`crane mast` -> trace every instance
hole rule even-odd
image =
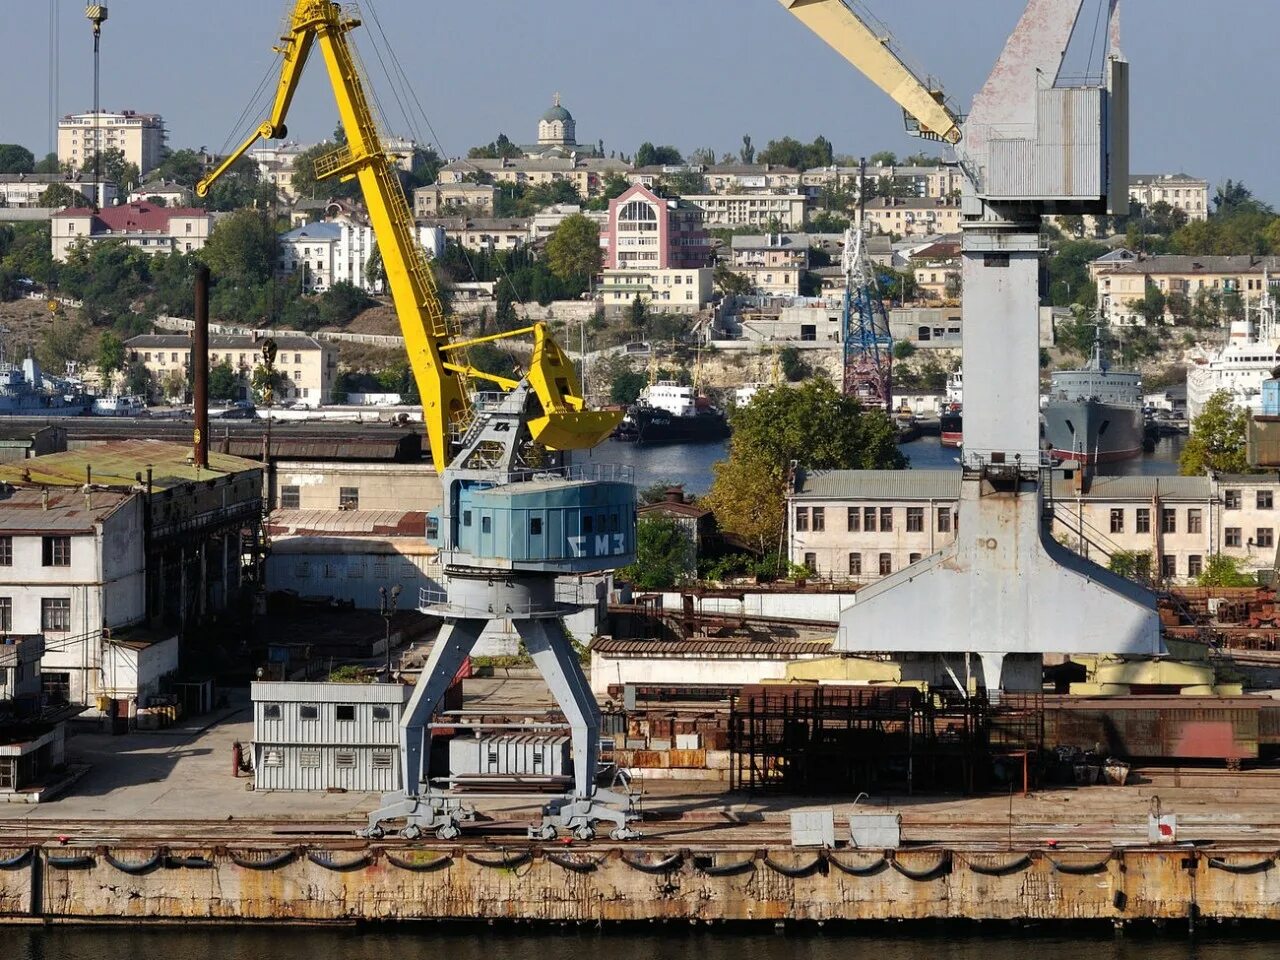
[[[951,144],[965,180],[961,198],[962,324],[964,395],[963,452],[957,539],[951,544],[860,591],[857,604],[843,612],[835,649],[843,653],[874,652],[933,657],[939,674],[960,685],[954,667],[977,658],[986,689],[1040,689],[1044,653],[1158,654],[1164,652],[1153,595],[1061,546],[1052,536],[1052,510],[1046,506],[1053,466],[1042,458],[1038,426],[1040,222],[1044,214],[1125,214],[1128,201],[1128,65],[1119,52],[1118,0],[1107,0],[1108,25],[1101,74],[1080,79],[1062,76],[1063,60],[1081,19],[1083,0],[1027,0],[1024,13],[964,119],[947,109],[940,92],[908,68],[885,37],[844,0],[778,0],[906,111],[914,133]],[[901,630],[908,623],[920,624],[919,632]]]
[[[561,619],[582,602],[561,600],[560,578],[624,566],[635,558],[635,494],[628,472],[599,463],[584,471],[570,463],[569,451],[593,448],[615,428],[621,413],[588,410],[572,362],[541,323],[469,341],[454,334],[445,315],[431,269],[416,241],[415,224],[399,182],[382,147],[357,58],[347,36],[360,22],[333,0],[293,0],[286,34],[277,48],[283,64],[269,118],[196,187],[201,196],[260,139],[286,136],[286,117],[308,58],[318,43],[347,141],[316,161],[316,178],[356,179],[361,187],[420,394],[433,460],[441,479],[442,507],[428,515],[427,542],[439,548],[445,590],[423,590],[418,608],[444,621],[401,722],[401,791],[384,796],[382,807],[370,814],[366,836],[382,836],[389,821],[402,821],[401,834],[412,839],[429,830],[444,838],[456,837],[468,808],[450,776],[430,776],[430,719],[492,619],[510,620],[566,716],[573,746],[573,789],[545,801],[542,823],[530,828],[531,836],[550,840],[561,828],[588,839],[599,822],[611,823],[615,839],[633,838],[634,797],[597,787],[600,713]],[[519,380],[471,367],[464,356],[468,345],[523,336],[532,339],[530,364]],[[487,383],[492,392],[471,395],[471,382]]]

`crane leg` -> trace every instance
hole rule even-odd
[[[596,783],[599,754],[600,710],[560,619],[515,620],[513,624],[570,725],[574,766],[574,789],[571,794],[552,801],[543,809],[543,827],[530,830],[532,836],[547,836],[556,828],[568,830],[581,840],[594,837],[596,821],[610,821],[614,826],[611,835],[614,839],[631,839],[640,835],[627,825],[634,819],[631,797],[599,788]]]
[[[366,836],[381,836],[384,821],[402,818],[406,820],[405,834],[419,835],[429,830],[446,839],[458,836],[458,822],[466,813],[460,800],[434,795],[430,788],[424,753],[429,742],[428,725],[445,694],[481,635],[487,622],[482,619],[459,619],[446,623],[437,638],[401,720],[401,771],[403,791],[384,795],[383,806],[370,815]]]

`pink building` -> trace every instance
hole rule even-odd
[[[710,264],[711,251],[710,238],[705,230],[702,209],[679,199],[669,200],[660,197],[642,185],[635,185],[610,202],[607,227],[601,234],[605,270],[632,269],[636,270],[695,269]]]

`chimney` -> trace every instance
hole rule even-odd
[[[669,503],[684,503],[684,493],[682,485],[674,485],[666,488],[664,495],[665,501]]]
[[[209,364],[208,354],[209,340],[209,288],[210,274],[207,266],[202,265],[197,268],[195,283],[194,335],[192,349],[194,416],[194,457],[197,467],[208,467],[208,425],[209,403],[208,386]],[[148,470],[148,485],[150,485],[150,470]]]
[[[47,511],[49,506],[49,496],[47,487],[42,486],[41,490],[42,494],[41,501],[42,499],[42,510]]]

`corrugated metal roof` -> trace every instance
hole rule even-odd
[[[804,474],[798,492],[794,495],[798,499],[868,499],[901,500],[958,499],[960,494],[961,472],[957,470],[829,470]]]
[[[312,535],[319,534],[353,536],[367,535],[425,537],[425,511],[356,510],[276,510],[269,516],[268,523],[271,533],[281,535]]]
[[[45,455],[0,466],[0,481],[22,486],[43,485],[59,486],[80,485],[86,483],[86,467],[92,467],[92,483],[110,486],[134,486],[139,473],[145,477],[148,466],[152,469],[152,487],[161,490],[200,479],[207,480],[228,474],[261,470],[259,463],[219,453],[209,453],[209,468],[198,470],[189,460],[193,453],[190,445],[151,440],[133,440],[107,441],[64,452]]]
[[[682,640],[635,639],[603,637],[592,641],[590,650],[609,656],[658,658],[707,657],[737,657],[770,658],[825,655],[830,652],[834,640],[772,639],[768,640],[695,638]]]
[[[42,533],[86,534],[94,532],[94,525],[107,517],[133,495],[128,493],[101,491],[95,491],[87,497],[78,491],[73,492],[65,489],[49,491],[46,499],[44,492],[33,488],[15,488],[6,495],[0,495],[0,530],[9,535],[21,532]]]
[[[1206,476],[1118,476],[1114,477],[1093,477],[1082,499],[1091,500],[1150,500],[1154,498],[1205,501],[1212,496],[1211,482]],[[1053,482],[1053,497],[1064,500],[1076,499],[1077,495],[1072,486],[1073,481],[1056,475]]]

